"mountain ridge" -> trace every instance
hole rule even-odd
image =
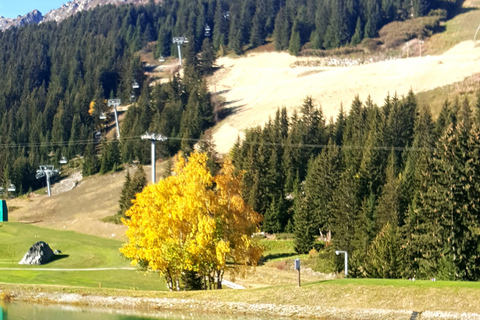
[[[19,16],[16,18],[7,18],[0,15],[0,30],[3,31],[13,27],[18,27],[30,24],[40,24],[38,23],[53,21],[60,22],[73,15],[79,12],[91,10],[99,6],[109,5],[110,4],[118,6],[127,4],[142,5],[147,4],[150,0],[73,0],[62,5],[61,7],[51,10],[44,15],[36,9],[23,16]],[[160,0],[154,0],[155,3],[160,3]]]

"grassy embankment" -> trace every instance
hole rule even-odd
[[[440,54],[450,49],[462,41],[473,40],[475,34],[479,26],[480,16],[480,0],[468,0],[463,3],[463,6],[455,17],[445,22],[445,31],[435,34],[426,42],[426,54],[430,54],[435,55]],[[420,103],[430,107],[435,118],[438,116],[444,103],[447,99],[451,102],[458,96],[462,100],[466,97],[473,104],[476,100],[474,96],[480,85],[480,75],[474,75],[462,81],[449,85],[424,92],[418,93],[418,99]],[[480,31],[477,37],[476,47],[480,39]],[[438,76],[444,77],[449,75],[438,74]]]
[[[145,290],[166,290],[165,284],[158,274],[146,274],[132,270],[58,271],[43,271],[35,270],[40,268],[67,269],[104,268],[126,268],[131,267],[128,261],[124,259],[119,251],[123,242],[67,231],[61,231],[41,228],[26,224],[10,223],[0,223],[0,268],[19,268],[23,270],[0,270],[0,282],[20,284],[37,284],[90,287],[98,287],[100,282],[102,287],[107,288]],[[45,241],[54,250],[58,249],[62,252],[55,261],[43,266],[23,266],[17,264],[29,248],[37,241]]]
[[[80,272],[60,272],[38,271],[38,266],[19,266],[17,263],[31,244],[39,240],[43,240],[49,243],[53,249],[60,249],[66,256],[40,268],[102,268],[129,267],[128,262],[124,260],[118,252],[121,242],[65,231],[55,231],[17,223],[1,223],[0,228],[0,268],[15,268],[22,267],[23,271],[0,271],[0,292],[52,292],[78,293],[86,295],[192,299],[201,303],[214,302],[233,302],[349,308],[369,308],[398,310],[470,312],[478,312],[478,302],[480,298],[480,282],[445,282],[369,279],[345,279],[316,281],[305,283],[300,287],[295,286],[295,276],[289,284],[279,284],[261,288],[242,290],[230,290],[199,292],[165,292],[165,287],[158,275],[145,275],[136,271],[124,270]],[[282,268],[290,265],[292,260],[298,257],[311,264],[315,259],[306,255],[295,255],[292,240],[263,240],[266,247],[265,265],[257,268],[259,274],[263,268]],[[102,289],[98,288],[98,282],[102,282]]]
[[[465,0],[462,7],[461,7],[455,17],[445,22],[445,30],[432,36],[425,44],[426,46],[426,54],[430,54],[434,55],[443,53],[457,44],[467,40],[473,40],[476,31],[479,26],[480,18],[480,0]],[[480,33],[477,37],[477,41],[480,40]]]

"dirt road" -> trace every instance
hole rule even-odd
[[[236,59],[220,58],[217,62],[222,68],[209,79],[210,90],[218,92],[225,99],[227,106],[233,110],[233,114],[228,117],[215,128],[214,137],[218,152],[224,153],[228,152],[235,140],[246,128],[264,124],[275,112],[278,107],[286,106],[290,112],[301,105],[304,98],[309,95],[322,106],[326,120],[337,115],[342,103],[346,112],[357,93],[363,101],[369,96],[380,106],[388,94],[406,95],[411,88],[416,93],[425,91],[457,82],[480,71],[480,46],[474,47],[473,41],[465,41],[439,56],[431,56],[394,60],[351,67],[291,67],[298,59],[285,53],[259,53]]]

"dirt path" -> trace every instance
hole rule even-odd
[[[415,92],[422,92],[457,82],[480,71],[480,46],[474,47],[473,41],[464,41],[440,56],[431,56],[387,61],[352,67],[290,67],[298,59],[285,53],[259,53],[236,59],[220,58],[217,62],[222,68],[209,79],[210,90],[219,92],[233,113],[215,128],[214,139],[219,153],[227,153],[235,140],[246,128],[264,124],[275,112],[278,107],[286,106],[290,112],[301,105],[304,98],[310,95],[322,106],[326,120],[336,116],[342,104],[345,110],[349,109],[352,100],[358,94],[363,101],[369,96],[380,106],[388,94],[406,95],[411,88]]]

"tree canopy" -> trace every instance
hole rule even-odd
[[[184,275],[189,274],[202,280],[197,289],[220,288],[225,270],[238,274],[242,266],[255,265],[261,256],[262,250],[252,236],[258,229],[261,218],[242,198],[242,174],[234,174],[234,168],[230,160],[226,160],[219,174],[213,178],[207,167],[208,156],[203,153],[193,153],[187,160],[180,156],[175,165],[174,174],[156,184],[147,186],[136,198],[133,205],[126,213],[127,219],[121,220],[128,228],[127,233],[128,241],[120,251],[131,260],[133,265],[142,265],[151,270],[158,270],[164,276],[171,290],[179,290],[185,288],[189,281]]]

